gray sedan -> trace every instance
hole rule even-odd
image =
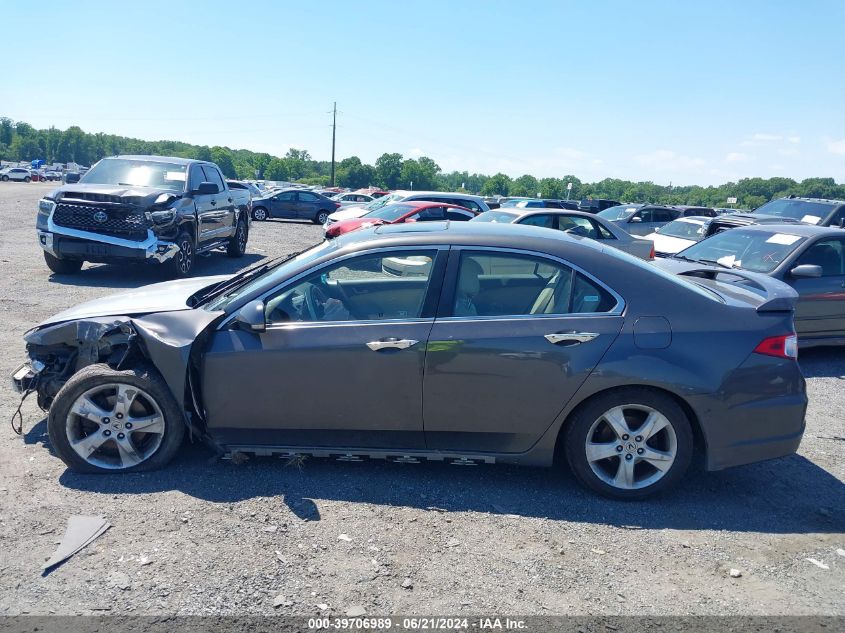
[[[796,295],[788,286],[763,276],[756,280],[762,292],[743,292],[714,280],[686,280],[590,240],[534,227],[479,223],[433,222],[385,226],[348,233],[288,259],[269,262],[231,277],[201,278],[168,282],[86,303],[48,319],[25,334],[29,360],[12,375],[19,391],[36,391],[39,405],[47,411],[51,446],[72,470],[91,472],[137,471],[162,467],[175,456],[188,429],[225,452],[417,461],[431,460],[462,464],[500,462],[549,467],[562,457],[585,486],[616,499],[639,499],[677,485],[696,453],[711,471],[790,454],[797,449],[804,429],[805,383],[796,360],[791,307]],[[399,278],[382,272],[383,258],[428,257],[427,274]]]
[[[619,249],[642,259],[653,259],[655,254],[653,242],[635,237],[613,223],[591,213],[581,211],[527,208],[502,207],[502,208],[482,213],[470,221],[475,222],[510,223],[537,226],[562,231],[571,234],[596,240]]]
[[[795,314],[795,325],[801,347],[833,345],[845,345],[845,233],[842,229],[790,223],[754,225],[727,230],[706,239],[659,263],[666,270],[687,275],[730,277],[732,271],[750,271],[764,274],[792,286],[799,296]]]

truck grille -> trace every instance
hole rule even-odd
[[[53,214],[53,221],[56,225],[130,240],[143,241],[147,236],[147,230],[150,225],[142,211],[123,208],[63,203],[59,203]]]

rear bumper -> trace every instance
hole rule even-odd
[[[173,258],[179,250],[175,243],[160,240],[149,230],[146,238],[142,243],[88,232],[58,227],[50,227],[54,230],[37,230],[39,244],[42,249],[56,257],[71,259],[79,259],[95,262],[106,262],[118,260],[151,261],[161,263]]]

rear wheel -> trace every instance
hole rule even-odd
[[[54,256],[45,251],[43,253],[46,264],[51,271],[58,274],[71,274],[78,273],[81,269],[84,262],[83,260],[65,259]]]
[[[693,438],[690,424],[682,408],[669,395],[641,388],[620,389],[599,397],[578,412],[571,421],[565,435],[565,448],[567,460],[575,476],[587,487],[605,496],[622,500],[635,500],[642,499],[672,487],[679,481],[689,466],[693,448]]]
[[[24,182],[28,183],[32,181],[31,177],[27,176],[24,177]]]
[[[323,225],[328,221],[329,212],[324,210],[319,212],[314,219],[314,223],[319,225]]]
[[[247,222],[242,218],[238,223],[238,224],[235,234],[230,238],[227,250],[228,257],[240,257],[244,255],[246,251],[248,236]]]
[[[269,217],[267,210],[263,207],[254,207],[252,211],[252,216],[254,220],[259,221],[265,221]]]
[[[177,404],[164,381],[155,370],[143,367],[119,372],[101,363],[84,368],[69,379],[56,396],[49,410],[48,429],[51,444],[68,467],[79,472],[128,472],[160,468],[172,459],[184,438],[185,426]]]

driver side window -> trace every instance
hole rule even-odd
[[[266,321],[270,324],[293,322],[332,322],[422,318],[423,311],[436,251],[396,251],[388,253],[371,254],[351,258],[324,268],[291,285],[287,286],[265,300]]]

